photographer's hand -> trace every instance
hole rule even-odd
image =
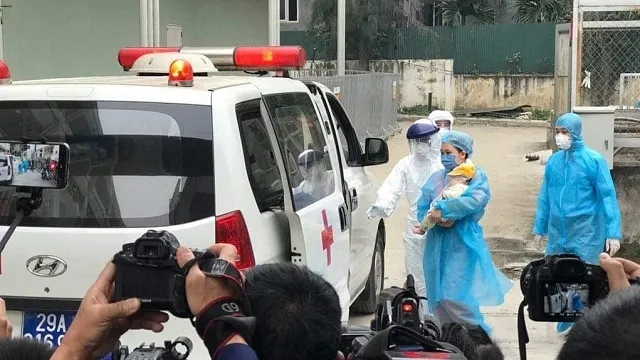
[[[168,321],[168,315],[160,312],[138,313],[141,304],[139,299],[129,299],[114,303],[108,303],[113,292],[116,269],[114,264],[110,261],[103,270],[96,281],[86,293],[73,322],[65,336],[62,343],[53,355],[52,360],[65,359],[94,359],[103,356],[113,349],[119,338],[127,331],[131,329],[144,329],[159,332],[163,330],[163,323]]]
[[[199,268],[195,263],[187,273],[185,289],[186,288],[187,301],[192,314],[197,316],[211,303],[221,298],[234,296],[236,291],[235,286],[220,278],[207,277]],[[234,264],[238,256],[237,250],[233,245],[225,244],[216,244],[208,248],[220,258]],[[190,249],[184,247],[180,247],[177,252],[177,260],[181,268],[189,261],[195,257]],[[236,335],[225,344],[236,343],[246,343],[240,336]]]
[[[6,338],[10,338],[12,335],[13,327],[7,316],[6,308],[4,300],[0,298],[0,339]]]
[[[640,265],[628,260],[620,258],[613,258],[606,253],[602,253],[600,256],[600,265],[607,274],[610,292],[623,290],[631,286],[629,280],[630,279],[634,279],[640,276]]]

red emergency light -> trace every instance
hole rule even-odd
[[[118,61],[125,71],[129,71],[137,59],[146,54],[174,52],[180,52],[205,55],[210,58],[215,66],[227,70],[277,71],[302,69],[306,63],[306,51],[300,46],[242,46],[234,48],[196,48],[192,47],[188,48],[170,47],[133,47],[121,49],[118,53]],[[229,58],[233,58],[233,65],[229,64]]]
[[[173,86],[184,86],[188,87],[193,86],[194,82],[194,77],[192,65],[187,61],[179,59],[172,62],[170,66],[169,73],[168,85]]]
[[[301,46],[267,46],[265,47],[239,47],[234,50],[233,57],[235,66],[240,69],[247,70],[261,70],[266,71],[289,70],[297,70],[303,68],[306,62],[306,52]]]
[[[118,60],[119,64],[123,67],[124,71],[129,71],[137,59],[144,55],[154,53],[180,52],[180,47],[129,47],[121,49],[118,53]]]
[[[11,74],[10,70],[8,66],[4,61],[0,60],[0,84],[10,84],[12,80],[11,78]]]

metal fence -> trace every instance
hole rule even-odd
[[[554,45],[555,23],[535,23],[533,24],[490,24],[459,26],[439,26],[423,28],[402,28],[391,30],[381,36],[385,41],[376,46],[376,59],[453,59],[455,74],[516,74],[521,73],[552,74],[554,69]],[[282,31],[280,44],[304,46],[309,58],[317,60],[336,60],[335,39],[326,36],[317,37],[309,32],[301,31]],[[349,60],[358,60],[358,47],[348,47],[346,55]]]
[[[355,71],[347,71],[345,76],[338,76],[336,70],[326,70],[306,70],[291,72],[292,76],[305,80],[315,81],[326,86],[336,94],[351,120],[362,144],[367,137],[379,137],[386,138],[398,133],[402,130],[397,121],[397,116],[399,105],[399,74]]]
[[[577,92],[576,97],[576,104],[582,106],[636,106],[630,99],[637,99],[640,94],[640,82],[633,76],[628,76],[640,72],[640,20],[640,16],[630,11],[584,11],[578,33],[578,59],[576,75]]]

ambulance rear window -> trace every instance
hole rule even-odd
[[[0,101],[0,140],[17,140],[25,137],[35,139],[44,138],[52,142],[67,142],[70,146],[69,182],[65,190],[44,190],[42,206],[23,221],[21,226],[123,228],[144,228],[182,224],[214,216],[213,139],[212,114],[209,106],[177,104],[127,102],[64,101]],[[9,225],[14,217],[16,197],[29,194],[17,194],[13,187],[1,186],[0,191],[0,225]],[[27,171],[29,176],[40,177],[40,160],[33,159],[33,165]]]

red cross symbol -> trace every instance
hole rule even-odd
[[[329,225],[326,210],[322,210],[322,216],[323,220],[324,228],[321,233],[322,244],[323,250],[327,250],[327,265],[331,265],[331,245],[334,243],[332,226]]]

